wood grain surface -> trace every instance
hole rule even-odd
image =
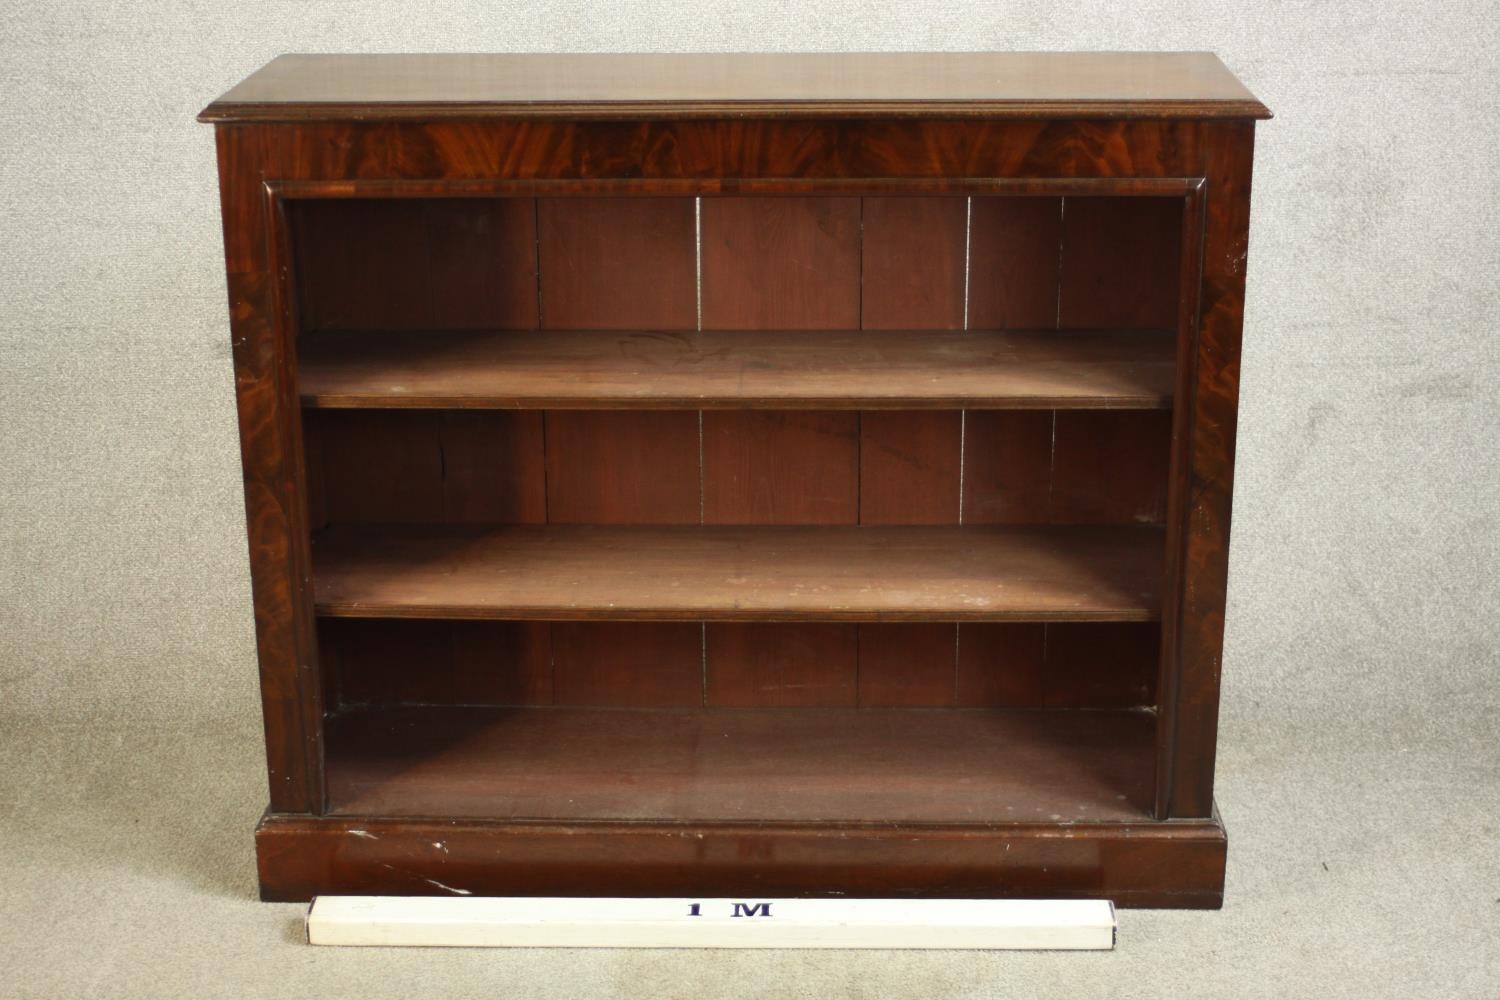
[[[200,121],[280,121],[330,119],[419,119],[521,117],[619,118],[742,115],[996,117],[1269,117],[1269,113],[1212,53],[979,53],[445,54],[321,55],[283,54],[204,109]]]
[[[256,828],[262,899],[304,902],[317,893],[420,895],[459,890],[478,895],[773,896],[1110,899],[1119,907],[1216,908],[1222,905],[1226,849],[1225,831],[1217,817],[1200,820],[1075,823],[1061,829],[1054,823],[897,824],[541,822],[270,814]]]
[[[307,336],[301,346],[300,390],[304,405],[317,408],[788,408],[941,409],[1166,408],[1171,404],[1175,371],[1171,335],[1152,331],[1033,332],[1017,331],[723,331],[677,332],[659,331],[521,332],[320,333]]]
[[[314,542],[317,609],[327,616],[593,620],[659,619],[795,621],[970,620],[1148,621],[1157,618],[1163,537],[1159,527],[844,527],[718,526],[554,526],[330,528]]]
[[[952,822],[1000,821],[1069,822],[1142,820],[1149,808],[1154,720],[1147,712],[1056,712],[760,709],[723,711],[411,708],[352,711],[330,720],[328,772],[334,814],[573,820]]]

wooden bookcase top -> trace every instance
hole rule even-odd
[[[199,117],[205,122],[411,119],[800,117],[1175,118],[1264,119],[1271,113],[1211,52],[954,53],[446,54],[286,54],[276,58],[208,106]]]

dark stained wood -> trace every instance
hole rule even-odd
[[[490,408],[535,407],[607,409],[822,408],[889,408],[1122,409],[1170,407],[1175,373],[1172,336],[1166,332],[1099,331],[1059,337],[1049,332],[829,331],[455,333],[324,333],[304,336],[300,351],[300,387],[304,406],[320,408]]]
[[[816,623],[740,623],[716,622],[706,627],[706,705],[721,707],[853,707],[857,702],[856,689],[859,658],[857,626]]]
[[[860,200],[856,198],[820,197],[751,198],[717,197],[701,201],[702,279],[702,328],[709,329],[806,330],[857,329],[860,325]]]
[[[705,203],[704,323],[757,327],[771,321],[791,326],[858,321],[858,200],[841,198],[825,206],[822,199],[711,199]],[[741,410],[702,412],[703,521],[707,524],[856,524],[859,504],[859,416],[849,412],[809,411],[754,412]],[[853,706],[858,659],[855,625],[709,624],[704,635],[705,703],[732,706]],[[765,310],[766,291],[777,287],[790,292]],[[842,298],[852,307],[852,314],[821,307]],[[834,256],[830,270],[812,262],[829,252]]]
[[[959,518],[962,417],[959,412],[868,411],[860,414],[859,485],[859,523],[868,525],[911,524],[958,524]]]
[[[1150,805],[1154,726],[1150,713],[1129,711],[1096,713],[878,710],[704,710],[444,709],[351,710],[330,720],[328,768],[331,812],[344,815],[483,817],[488,819],[860,822],[972,823],[977,822],[1112,822],[1144,820]]]
[[[859,520],[862,525],[916,524],[958,524],[960,512],[962,413],[951,411],[867,411],[860,414]],[[859,704],[877,706],[929,706],[953,704],[954,679],[954,625],[909,624],[860,627],[859,659]]]
[[[968,214],[969,198],[931,197],[867,197],[862,200],[861,324],[868,339],[871,331],[919,327],[922,347],[933,347],[949,337],[967,349],[990,337],[980,333],[940,334],[936,331],[963,329],[966,319]],[[961,412],[870,411],[859,414],[859,524],[958,524],[961,481]],[[951,705],[953,701],[953,625],[908,625],[860,626],[858,703],[871,706]],[[950,385],[952,371],[934,375],[929,386]],[[1052,345],[1038,336],[1034,342],[1048,350]]]
[[[1012,413],[996,411],[972,411],[965,414],[963,504],[963,521],[970,524],[1040,524],[1049,522],[1052,508],[1051,479],[1054,416],[1049,412]]]
[[[406,523],[483,522],[545,523],[544,451],[541,414],[501,412],[310,411],[306,419],[309,465],[319,486],[316,524],[402,522]]]
[[[1008,523],[1163,523],[1166,511],[1172,420],[1170,411],[1095,413],[1067,411],[1027,413],[970,410],[965,416],[964,453],[964,522],[971,524]]]
[[[1160,627],[1155,623],[1105,624],[1041,623],[966,624],[958,626],[957,704],[970,707],[1049,708],[1085,709],[1150,707],[1155,704],[1155,675],[1158,658]]]
[[[968,53],[456,54],[282,55],[204,109],[200,121],[282,121],[330,119],[647,118],[789,115],[799,117],[909,116],[1052,117],[1269,117],[1269,113],[1211,52],[1059,53],[976,52]]]
[[[452,523],[500,522],[538,524],[546,522],[546,482],[543,414],[536,412],[446,412],[442,414],[441,440],[444,499],[443,520]]]
[[[972,329],[1049,329],[1057,326],[1062,199],[1055,197],[975,197],[971,201],[968,326]]]
[[[290,291],[274,280],[268,268],[237,268],[238,233],[254,227],[261,260],[286,257],[286,235],[278,224],[274,239],[266,236],[277,216],[267,217],[264,189],[259,182],[257,158],[265,151],[256,143],[238,145],[219,133],[220,194],[224,208],[228,298],[252,590],[271,809],[317,813],[323,810],[322,725],[324,682],[317,669],[317,642],[312,607],[306,472],[291,362]]]
[[[687,412],[645,412],[622,415],[583,411],[549,411],[546,417],[547,519],[553,523],[645,524],[692,524],[700,520],[699,432],[695,415]]]
[[[1253,126],[1224,124],[1212,130],[1204,165],[1207,190],[1202,250],[1201,290],[1185,305],[1179,350],[1193,359],[1180,367],[1192,381],[1191,399],[1183,398],[1179,433],[1184,446],[1174,462],[1173,549],[1178,551],[1175,591],[1168,596],[1162,672],[1163,733],[1167,752],[1159,753],[1158,816],[1196,817],[1213,815],[1213,790],[1226,592],[1250,202]]]
[[[1253,106],[1234,99],[1118,101],[1169,79],[1145,73],[1104,101],[1019,100],[1024,88],[977,99],[940,94],[964,74],[887,72],[854,81],[854,92],[774,103],[771,89],[719,104],[711,88],[642,97],[642,78],[617,74],[616,102],[515,105],[357,97],[330,105],[288,92],[216,107],[217,147],[272,812],[258,836],[264,894],[284,898],[320,891],[440,891],[439,882],[495,892],[861,892],[872,894],[1107,896],[1122,904],[1217,906],[1223,882],[1224,841],[1212,797],[1247,230]],[[794,225],[775,226],[743,284],[776,281],[770,308],[747,290],[734,308],[752,328],[777,310],[870,313],[823,324],[822,333],[887,325],[901,309],[934,310],[918,327],[937,337],[952,320],[951,238],[879,214],[902,199],[971,200],[969,327],[1140,327],[1177,331],[1177,380],[1145,409],[1175,409],[1163,528],[1105,527],[1156,535],[1149,572],[1158,592],[1135,625],[1023,621],[959,626],[953,699],[1058,705],[1044,715],[1085,719],[1073,706],[1157,703],[1141,809],[1156,818],[1108,823],[901,824],[564,820],[455,822],[454,817],[324,819],[324,705],[337,707],[343,678],[356,678],[373,705],[429,698],[547,701],[550,673],[520,684],[502,635],[550,635],[546,622],[392,622],[433,639],[345,640],[338,631],[388,623],[328,620],[317,638],[309,534],[362,502],[347,496],[362,474],[329,457],[320,414],[299,415],[299,336],[347,323],[349,339],[406,325],[412,336],[532,325],[495,310],[526,305],[507,285],[535,278],[537,260],[490,268],[502,255],[477,220],[536,200],[600,205],[558,225],[549,244],[557,324],[651,335],[698,326],[690,204],[754,197],[857,200],[870,231],[809,260],[818,275],[778,277],[785,253],[829,241]],[[1074,404],[1038,397],[1035,413],[989,413],[966,398],[840,402],[832,392],[822,401],[716,396],[723,408],[965,410],[963,520],[1041,522],[1062,517],[1055,495],[1104,519],[1159,518],[1139,503],[1156,452],[1126,429],[1151,414],[1071,414]],[[622,432],[584,428],[569,449],[584,465],[551,456],[553,418],[588,401],[484,399],[428,401],[429,408],[546,409],[542,485],[582,517],[629,520],[663,508],[631,467],[666,476],[672,518],[692,525],[698,518],[697,417],[689,435]],[[456,508],[444,492],[439,518],[535,520],[535,477],[490,463],[490,447],[512,448],[491,413],[449,440],[450,416],[410,454],[372,449],[372,461],[404,468],[433,440],[465,486]],[[935,638],[959,617],[933,613],[901,636],[868,623],[856,629],[869,691],[906,704],[942,697]],[[1102,469],[1070,458],[1069,439],[1117,415],[1126,440]],[[1117,69],[1136,57],[1004,57],[1058,68],[1047,88],[1079,85],[1101,97],[1084,64]],[[1040,666],[1015,653],[1004,671],[977,652],[1002,629],[1042,639]],[[664,227],[599,222],[624,200],[679,206]],[[398,673],[427,648],[439,684]],[[525,219],[503,228],[513,258],[524,258]],[[931,264],[933,285],[900,280],[903,253],[913,268]],[[646,412],[602,414],[615,426],[662,419]],[[530,507],[503,499],[511,481],[526,480]],[[848,243],[864,278],[846,298]],[[832,66],[849,57],[790,57],[792,66]],[[656,407],[630,400],[624,408],[703,408],[688,396]],[[303,241],[330,245],[320,263],[307,264]],[[702,58],[732,81],[735,58]],[[1155,686],[1143,665],[1155,644],[1161,654]],[[893,485],[917,507],[918,492],[896,471]],[[431,207],[375,206],[373,199],[417,199]],[[947,724],[955,710],[903,711]],[[983,689],[1013,669],[1025,684]],[[1061,257],[1014,250],[1052,241]],[[785,709],[812,722],[832,708]],[[779,76],[793,90],[812,79],[796,71]],[[838,629],[819,609],[806,624]],[[535,295],[548,297],[545,260]],[[346,405],[386,409],[379,397]]]
[[[544,705],[554,700],[548,625],[544,623],[326,619],[319,623],[320,650],[326,670],[335,674],[329,706],[332,710],[371,705]]]
[[[1064,201],[1058,325],[1066,330],[1105,327],[1173,329],[1177,326],[1182,198],[1071,198]]]
[[[322,463],[318,476],[324,521],[337,523],[442,522],[444,505],[441,435],[442,413],[361,412],[308,414],[306,428],[310,440],[318,442],[315,451]]]
[[[538,324],[535,205],[530,198],[452,199],[305,200],[295,203],[291,211],[300,323],[305,329],[534,329]]]
[[[1046,684],[1046,626],[1027,623],[997,623],[993,624],[965,624],[958,627],[957,648],[957,704],[969,707],[1036,707],[1045,704]]]
[[[861,707],[942,707],[956,705],[956,624],[901,623],[897,624],[864,624],[859,626],[858,702]]]
[[[447,885],[478,895],[739,896],[761,898],[804,896],[1090,898],[1111,900],[1120,907],[1221,907],[1227,842],[1219,819],[1074,823],[1063,830],[1050,823],[989,823],[970,826],[658,823],[545,823],[267,815],[255,835],[263,899],[304,902],[317,893],[442,895]]]
[[[806,176],[767,175],[763,163],[742,177],[664,176],[595,176],[587,164],[555,159],[576,176],[455,176],[442,180],[409,171],[402,177],[337,179],[303,177],[265,181],[265,195],[286,204],[312,199],[455,198],[578,198],[762,196],[873,197],[957,196],[1030,198],[1105,197],[1186,199],[1202,192],[1203,178],[1159,175],[1155,166],[1145,162],[1142,176],[1093,175],[1086,167],[1071,177],[988,176],[938,176],[903,168],[881,177],[815,170]],[[920,122],[882,122],[880,135],[869,135],[865,123],[845,122],[838,127],[870,141],[934,141],[936,137],[918,128],[910,133],[888,132],[896,126],[921,126]],[[1121,135],[1141,129],[1141,123],[1118,123],[1119,129],[1081,131],[1080,126],[1104,124],[1071,122],[1059,141],[1121,141]],[[471,134],[454,126],[428,125],[417,134],[439,133],[481,144],[507,126],[497,123]],[[649,122],[645,134],[654,135],[657,128],[671,128],[659,141],[672,142],[679,133],[698,139],[690,123]],[[524,144],[526,135],[549,133],[548,123],[531,123],[516,132],[516,140]],[[1187,128],[1157,134],[1163,140],[1190,138]],[[1016,141],[1038,142],[1037,126],[1016,135]],[[890,155],[890,150],[869,149],[847,153]],[[620,135],[619,127],[598,126],[600,132]],[[297,128],[276,126],[275,131],[298,134]],[[810,122],[796,133],[810,139]],[[720,122],[721,128],[738,127],[743,122]],[[338,130],[339,125],[319,125],[319,131]],[[472,151],[481,157],[494,151],[487,148]],[[961,123],[951,122],[952,129],[962,136]],[[578,136],[565,132],[560,141],[571,141]],[[986,141],[979,155],[992,155]],[[633,140],[643,133],[633,130],[625,134]],[[1158,163],[1182,161],[1176,154]],[[381,133],[404,128],[387,124]],[[763,155],[778,156],[779,150],[765,149]],[[428,150],[430,157],[442,157],[441,151]],[[1040,130],[1048,142],[1055,139],[1045,130]],[[1064,123],[1047,123],[1048,130]],[[761,122],[772,127],[786,123]]]
[[[697,527],[556,526],[332,528],[320,535],[315,551],[318,612],[328,616],[605,620],[1041,621],[1150,621],[1158,616],[1162,531],[1149,527]]]
[[[928,197],[867,197],[862,200],[861,229],[861,326],[865,329],[963,329],[964,323],[968,199],[960,197]]]
[[[858,414],[843,412],[780,412],[712,411],[703,414],[703,522],[709,524],[857,524],[860,480]]]
[[[1053,522],[1059,523],[1161,523],[1165,520],[1172,423],[1170,411],[1143,413],[1110,413],[1106,419],[1095,419],[1095,414],[1061,411],[1055,416],[1051,497]]]
[[[701,625],[685,623],[560,622],[551,624],[557,705],[592,706],[671,707],[702,706],[704,699]]]
[[[592,124],[569,121],[410,124],[345,122],[245,125],[223,130],[223,157],[252,160],[262,172],[248,191],[236,190],[228,217],[263,211],[268,189],[275,200],[315,197],[464,196],[548,192],[558,195],[635,195],[731,192],[764,194],[993,193],[1033,196],[1182,196],[1197,184],[1208,122],[1155,120],[960,121],[950,120],[792,121],[733,119]],[[226,263],[231,271],[257,270],[267,262],[264,235],[233,225],[226,234]]]
[[[1156,670],[1159,659],[1160,626],[1156,623],[1098,624],[1048,623],[1042,627],[1046,630],[1046,669],[1044,705],[1050,708],[1108,708],[1154,706],[1155,702]]]
[[[683,198],[542,198],[537,201],[541,325],[548,330],[609,329],[693,330],[697,322],[693,201]]]

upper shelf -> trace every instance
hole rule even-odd
[[[1173,337],[1162,332],[824,331],[683,332],[329,332],[304,335],[299,358],[300,389],[304,406],[327,408],[785,408],[1158,409],[1171,407],[1175,374]]]
[[[1206,52],[942,53],[448,54],[281,55],[207,107],[198,118],[208,122],[259,121],[552,118],[575,119],[656,119],[731,116],[817,118],[900,117],[1069,118],[1268,118],[1269,110],[1211,53]]]

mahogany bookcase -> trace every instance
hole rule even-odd
[[[204,110],[216,133],[271,804],[256,833],[263,898],[296,901],[318,893],[1108,897],[1125,906],[1219,906],[1227,847],[1213,785],[1254,121],[1269,113],[1211,54],[281,56]]]

